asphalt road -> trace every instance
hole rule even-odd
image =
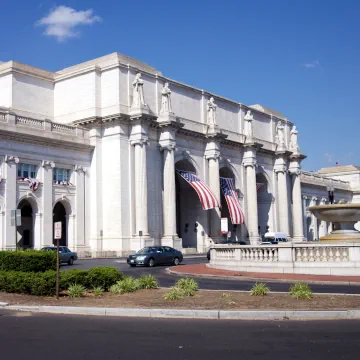
[[[122,359],[144,359],[199,360],[256,359],[277,360],[302,359],[320,360],[358,359],[360,348],[360,321],[268,321],[241,321],[168,319],[112,318],[58,315],[48,315],[24,313],[4,312],[0,311],[0,346],[2,359],[20,360],[27,359],[33,360],[88,359],[101,359],[105,360]]]
[[[84,269],[89,269],[96,266],[113,266],[117,268],[126,275],[137,277],[149,274],[154,275],[158,281],[160,287],[172,287],[180,277],[168,274],[165,270],[168,266],[157,266],[153,268],[143,267],[137,267],[133,268],[124,263],[124,259],[92,259],[90,260],[77,260],[73,266],[64,265],[60,268],[65,271],[72,268]],[[197,281],[200,289],[217,290],[239,290],[246,291],[251,289],[255,282],[256,281],[242,280],[228,280],[212,278],[205,278],[197,277]],[[310,286],[313,292],[320,293],[339,293],[360,294],[360,286],[352,285],[311,284]],[[287,292],[292,284],[284,282],[273,282],[265,281],[269,287],[271,291]],[[196,256],[198,257],[185,258],[183,264],[191,264],[206,263],[208,262],[205,256]]]

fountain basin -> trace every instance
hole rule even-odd
[[[360,219],[360,204],[332,204],[328,205],[323,205],[311,206],[309,209],[315,216],[319,220],[333,223],[333,231],[330,233],[320,238],[320,241],[324,241],[328,242],[332,241],[343,242],[360,242],[360,232],[355,229],[354,226]]]

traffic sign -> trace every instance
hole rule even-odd
[[[56,222],[54,223],[54,227],[55,239],[61,239],[62,231],[62,222],[60,221],[61,222]]]

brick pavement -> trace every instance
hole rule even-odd
[[[204,264],[194,264],[192,265],[183,265],[171,268],[172,272],[180,274],[188,274],[200,276],[219,277],[232,277],[241,279],[241,277],[246,278],[270,280],[280,280],[284,281],[288,280],[299,281],[334,282],[355,283],[360,283],[360,276],[343,276],[321,275],[293,274],[271,273],[248,272],[217,269],[211,268]]]

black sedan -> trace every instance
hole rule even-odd
[[[134,254],[128,256],[127,262],[131,267],[135,267],[137,265],[143,265],[151,267],[162,264],[172,264],[176,266],[180,264],[183,260],[183,256],[181,252],[177,250],[170,247],[164,246],[153,246],[151,247],[146,247],[140,250]]]

